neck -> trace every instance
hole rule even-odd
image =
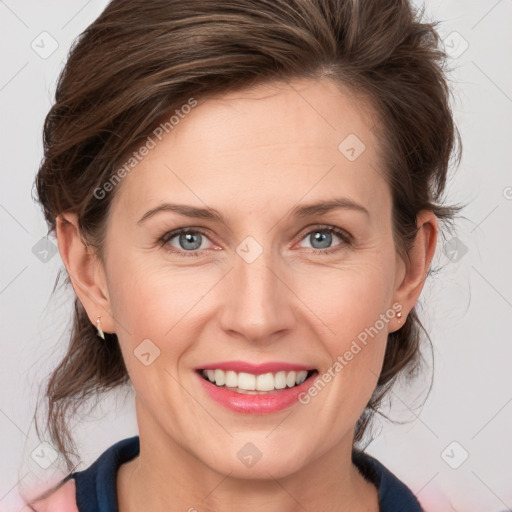
[[[284,477],[276,478],[267,472],[268,478],[249,479],[245,478],[234,478],[230,473],[223,474],[205,464],[192,453],[176,443],[168,434],[154,425],[139,422],[140,453],[138,457],[120,466],[117,479],[118,508],[120,512],[134,512],[140,510],[151,512],[170,512],[179,511],[200,512],[207,511],[230,512],[242,509],[247,512],[260,511],[263,507],[270,512],[294,512],[299,509],[310,510],[335,510],[339,512],[375,512],[379,511],[377,488],[363,478],[351,461],[352,439],[343,440],[316,459],[306,464],[297,471]]]

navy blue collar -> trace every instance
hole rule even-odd
[[[414,495],[408,487],[376,459],[365,453],[354,450],[352,454],[352,460],[361,474],[378,488],[379,496],[379,504],[380,512],[424,512]]]
[[[119,441],[109,448],[90,466],[82,471],[72,473],[64,479],[74,478],[76,486],[76,501],[79,512],[118,512],[117,506],[116,485],[117,472],[120,465],[136,457],[139,453],[140,448],[138,435]],[[422,512],[422,509],[411,491],[395,476],[376,459],[360,451],[353,451],[352,460],[363,476],[378,488],[379,496],[380,512]]]
[[[70,474],[75,479],[76,491],[76,501],[79,512],[118,512],[116,488],[117,472],[120,465],[136,457],[140,452],[139,435],[119,441],[109,448],[89,467],[84,470]]]

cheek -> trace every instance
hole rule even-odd
[[[346,266],[335,270],[327,268],[296,281],[298,294],[314,315],[310,315],[311,321],[315,323],[323,349],[326,353],[325,366],[319,369],[329,388],[328,392],[333,403],[344,404],[344,410],[352,412],[355,419],[360,415],[374,390],[382,367],[390,324],[395,315],[395,311],[391,306],[394,290],[394,254],[390,249],[389,253],[382,253],[363,262]]]
[[[194,322],[194,318],[201,314],[202,298],[213,285],[208,277],[207,273],[197,274],[184,272],[155,265],[150,268],[141,261],[134,260],[123,267],[119,266],[112,270],[113,291],[111,295],[112,309],[116,319],[119,341],[127,370],[138,397],[153,411],[163,410],[172,411],[182,407],[187,401],[187,396],[179,382],[180,368],[183,356],[194,344],[199,337],[199,322]],[[167,425],[172,424],[170,418],[166,418],[163,422]],[[129,275],[129,279],[121,277]]]
[[[193,320],[203,316],[209,300],[203,300],[223,275],[212,267],[208,271],[189,268],[172,268],[168,265],[156,264],[148,265],[143,257],[125,260],[110,271],[112,278],[109,286],[112,309],[117,325],[117,330],[123,351],[128,357],[126,364],[128,368],[138,369],[138,365],[130,363],[139,346],[143,342],[152,347],[146,340],[150,340],[157,346],[153,350],[158,353],[159,365],[163,364],[170,369],[176,369],[180,355],[188,349],[198,337],[201,322]],[[198,328],[198,333],[193,332]]]
[[[330,348],[329,352],[333,355],[343,349],[348,341],[354,339],[376,324],[377,330],[387,337],[389,321],[380,321],[382,314],[395,315],[391,306],[394,290],[394,259],[391,254],[373,258],[367,261],[348,265],[334,269],[326,267],[308,275],[305,273],[295,281],[297,294],[317,319],[315,323],[325,335],[324,340]]]

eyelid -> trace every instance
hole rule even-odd
[[[298,236],[304,234],[300,239],[301,241],[305,235],[310,234],[311,232],[316,230],[321,231],[328,231],[333,232],[339,236],[347,241],[352,241],[353,239],[351,234],[345,230],[336,226],[328,224],[314,224],[307,226],[302,230],[300,231]]]

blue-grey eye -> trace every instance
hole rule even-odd
[[[177,236],[179,236],[178,240],[181,248],[185,250],[196,250],[201,247],[202,239],[202,234],[195,232],[190,232],[186,233],[182,233]]]
[[[324,228],[317,228],[308,232],[306,236],[302,239],[302,243],[307,243],[301,247],[308,247],[315,251],[319,251],[318,254],[323,253],[327,254],[344,246],[349,244],[347,237],[340,229],[332,227],[326,227]],[[339,239],[337,244],[335,239]]]
[[[309,235],[309,240],[313,248],[318,249],[322,249],[331,247],[332,241],[332,234],[326,230],[316,230]]]

